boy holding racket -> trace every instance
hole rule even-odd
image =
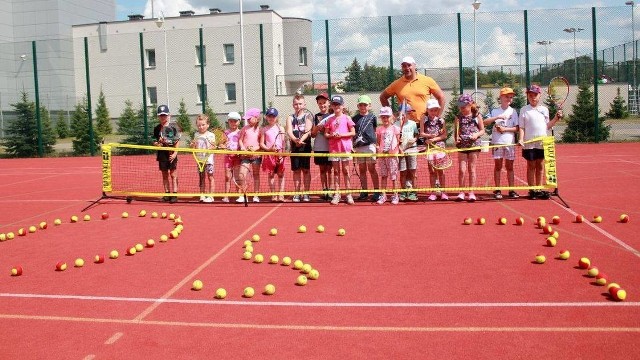
[[[316,96],[316,101],[319,111],[319,112],[315,114],[311,135],[314,140],[313,145],[313,153],[329,153],[329,144],[324,132],[327,119],[332,113],[329,96],[326,92],[324,92]],[[314,164],[319,167],[321,184],[323,189],[326,193],[320,196],[322,200],[331,200],[331,197],[328,192],[330,189],[330,176],[332,165],[327,156],[314,156]]]
[[[518,131],[518,114],[510,105],[515,94],[512,88],[505,87],[500,90],[499,102],[501,107],[491,110],[488,118],[484,119],[484,126],[494,123],[494,127],[491,136],[491,145],[502,145],[491,149],[494,161],[494,180],[496,188],[501,186],[501,175],[503,164],[506,169],[509,187],[513,187],[515,183],[514,178],[514,170],[515,150],[513,145],[515,142],[515,135]],[[502,199],[503,197],[501,190],[494,190],[494,199]],[[517,198],[520,196],[513,190],[509,190],[509,198]]]
[[[237,112],[230,112],[227,116],[228,129],[225,130],[225,134],[227,139],[226,150],[233,151],[238,151],[239,132],[240,134],[239,125],[241,118],[240,114]],[[225,194],[230,192],[232,177],[232,170],[234,166],[240,165],[240,157],[236,154],[225,154],[224,157],[225,181]],[[228,203],[230,199],[226,196],[222,198],[222,202]],[[239,198],[237,202],[242,202],[243,198]]]
[[[376,135],[377,119],[375,115],[370,113],[371,103],[370,97],[366,95],[362,95],[357,98],[358,113],[352,119],[355,124],[355,135],[353,139],[354,153],[376,154]],[[365,200],[369,197],[366,191],[368,187],[367,180],[367,171],[369,172],[374,189],[379,189],[379,180],[376,168],[376,156],[369,157],[355,157],[354,162],[358,164],[358,169],[360,176],[361,187],[363,190],[359,195],[358,200]],[[381,195],[377,192],[373,196],[372,201],[377,201]]]
[[[424,146],[436,146],[443,149],[445,148],[445,141],[447,138],[447,132],[444,120],[437,115],[440,113],[440,105],[436,99],[429,99],[427,102],[427,113],[422,119],[420,129],[419,139],[423,139]],[[436,169],[429,164],[428,168],[430,179],[430,184],[432,188],[441,187],[446,187],[445,182],[445,175],[443,169]],[[447,194],[443,192],[433,192],[428,198],[429,201],[436,201],[439,195],[440,200],[448,200]]]
[[[208,130],[210,126],[209,117],[204,114],[200,114],[196,120],[196,124],[197,130],[191,143],[191,148],[202,149],[215,149],[216,139],[214,134]],[[204,168],[202,172],[199,169],[199,178],[200,192],[205,194],[205,175],[208,183],[208,193],[212,193],[214,186],[214,179],[213,175],[214,171],[214,154],[209,154],[206,158]],[[211,203],[215,200],[210,196],[200,195],[200,202]]]
[[[417,145],[417,138],[419,134],[417,123],[417,112],[407,103],[403,103],[399,109],[398,119],[395,124],[401,131],[401,142],[400,146],[405,156],[399,157],[400,181],[400,186],[410,191],[400,193],[400,200],[418,201],[417,193],[409,190],[415,186],[415,176],[417,169],[417,156],[409,154],[414,154],[418,152]]]
[[[157,153],[156,159],[159,165],[159,169],[162,173],[164,192],[167,194],[173,193],[174,194],[178,192],[177,169],[178,160],[176,151],[166,150],[158,150]],[[159,124],[154,127],[153,134],[154,140],[153,145],[155,146],[177,148],[179,141],[171,143],[162,137],[162,130],[165,126],[169,126],[170,118],[170,112],[167,105],[160,105],[157,109]],[[172,203],[177,202],[177,196],[171,196],[167,195],[162,198],[162,200]]]
[[[266,126],[261,129],[260,136],[260,147],[262,151],[276,153],[284,150],[284,138],[285,130],[282,126],[278,124],[278,110],[274,108],[269,108],[265,113],[265,117],[268,123]],[[268,183],[271,192],[276,192],[276,187],[275,178],[278,177],[278,191],[282,194],[285,190],[284,165],[284,159],[277,155],[264,155],[262,161],[262,170],[268,173]],[[272,202],[284,202],[284,195],[272,195]]]
[[[525,106],[521,109],[519,120],[519,140],[518,145],[523,146],[522,155],[527,160],[527,181],[529,186],[541,186],[543,181],[544,161],[544,152],[541,141],[530,142],[529,140],[539,137],[547,136],[547,131],[553,127],[562,116],[562,110],[559,109],[553,119],[549,120],[549,111],[547,107],[540,104],[542,89],[537,85],[531,85],[526,91],[529,104]],[[529,190],[529,199],[549,199],[550,195],[548,192],[539,190]]]
[[[300,94],[296,94],[293,99],[292,104],[294,111],[288,118],[286,122],[286,130],[287,134],[291,140],[291,153],[301,153],[306,154],[312,152],[311,136],[311,132],[313,124],[313,115],[310,111],[306,109],[306,104],[304,96]],[[310,190],[311,177],[310,170],[310,156],[292,156],[290,158],[293,175],[294,190],[300,193],[302,186],[306,193]],[[294,195],[292,199],[293,202],[305,201],[306,202],[310,201],[309,194],[300,195]]]
[[[352,138],[355,134],[355,125],[350,117],[344,113],[344,98],[338,94],[331,97],[331,106],[335,115],[327,118],[327,122],[325,128],[325,135],[329,141],[329,150],[331,154],[350,154],[352,151]],[[333,188],[336,191],[330,204],[336,205],[340,202],[341,196],[339,192],[340,184],[340,173],[342,173],[346,189],[351,190],[350,177],[350,165],[351,157],[344,156],[337,156],[328,158],[332,163],[334,176],[333,179]],[[353,205],[354,201],[351,194],[347,193],[346,200],[348,205]]]

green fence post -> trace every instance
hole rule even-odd
[[[464,76],[463,65],[462,42],[461,29],[462,31],[461,22],[461,14],[457,12],[457,19],[458,41],[458,50],[459,72],[459,93],[461,94],[463,93],[464,85]]]
[[[90,153],[93,157],[96,152],[95,145],[94,132],[92,120],[91,94],[90,88],[90,81],[89,60],[88,41],[88,37],[84,37],[85,66],[86,81],[87,91],[87,113],[89,129]]]
[[[200,70],[201,94],[201,107],[203,115],[206,111],[206,107],[208,95],[208,90],[206,89],[204,67],[205,69],[204,56],[203,34],[203,30],[202,26],[199,30],[199,42],[200,50],[198,56],[199,56]]]
[[[523,14],[524,18],[524,25],[525,47],[525,60],[526,82],[526,87],[529,87],[531,82],[530,76],[530,72],[529,49],[529,44],[528,21],[528,14],[527,10],[524,10]]]
[[[263,112],[266,112],[266,92],[265,69],[265,64],[264,45],[263,24],[259,24],[260,49],[260,54],[261,76],[261,85],[262,93],[261,91],[262,101],[262,108]]]
[[[37,136],[38,156],[43,157],[44,153],[42,138],[42,130],[40,109],[39,98],[39,88],[38,77],[37,62],[36,45],[36,41],[32,41],[32,50],[34,79],[35,95],[36,121],[37,129]]]
[[[331,71],[330,62],[329,31],[329,20],[325,20],[325,31],[326,53],[327,71],[328,87],[327,91],[329,95],[330,98],[332,94],[331,87]]]
[[[598,91],[597,60],[597,37],[596,8],[592,6],[592,27],[593,49],[593,68],[594,74],[593,78],[594,94],[594,121],[595,127],[594,131],[595,137],[595,143],[599,142],[599,116]]]
[[[148,113],[147,108],[146,85],[146,79],[144,59],[143,33],[141,31],[139,34],[140,64],[141,69],[142,97],[142,102],[143,122],[143,126],[144,140],[145,144],[149,144],[148,131]]]

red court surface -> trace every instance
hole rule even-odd
[[[0,160],[0,233],[15,232],[46,221],[48,228],[0,242],[0,358],[24,359],[257,358],[407,358],[557,358],[637,358],[640,353],[640,236],[640,195],[636,184],[640,178],[640,144],[557,145],[560,194],[570,208],[554,200],[485,200],[474,203],[404,203],[396,206],[359,203],[354,206],[324,204],[251,204],[248,208],[235,204],[162,203],[105,199],[84,212],[80,211],[101,196],[100,158],[80,158]],[[577,263],[584,256],[627,291],[627,301],[615,301]],[[270,255],[301,260],[319,271],[320,277],[300,287],[294,283],[301,273],[290,266],[267,263]],[[555,215],[560,216],[558,246],[546,247],[546,236],[533,223],[540,215],[549,220]],[[180,215],[185,225],[178,238],[160,242],[160,236],[174,230],[174,222],[150,216],[152,212]],[[261,241],[253,243],[254,253],[266,257],[261,265],[242,258],[244,241],[259,233]],[[125,249],[152,238],[156,245],[132,256],[125,256]],[[92,257],[118,249],[120,258],[95,265]],[[486,225],[462,225],[464,217],[486,217]],[[276,293],[270,296],[260,293],[267,283],[275,284]],[[229,292],[225,300],[214,299],[215,290],[221,287]],[[241,296],[248,285],[257,289],[253,299]],[[569,260],[555,259],[560,249],[570,250]],[[536,264],[533,259],[538,252],[547,256],[546,264]],[[197,278],[205,284],[202,290],[194,291],[190,286]],[[20,264],[23,276],[10,276],[11,269]],[[67,271],[54,271],[58,261],[66,261]],[[630,215],[630,223],[617,222],[622,212]],[[77,257],[87,261],[80,269],[72,265]],[[575,214],[584,214],[586,223],[574,223]],[[600,214],[604,221],[596,225],[588,220]],[[514,225],[514,218],[522,216],[526,222],[523,226]],[[508,225],[497,225],[498,217],[507,217]],[[305,234],[296,232],[301,223],[309,228]],[[320,223],[327,229],[323,234],[314,231]],[[278,228],[277,236],[268,236],[270,228]],[[346,236],[336,236],[339,228],[345,228]],[[77,223],[69,222],[72,215],[80,217]],[[63,221],[58,227],[52,224],[57,217]],[[110,214],[107,220],[100,219],[103,212]]]

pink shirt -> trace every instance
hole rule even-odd
[[[279,150],[284,148],[284,136],[277,137],[280,132],[281,132],[281,128],[277,125],[269,126],[262,129],[264,136],[264,142],[266,147],[270,149],[274,148]],[[285,129],[282,129],[283,134]]]
[[[398,126],[394,125],[389,125],[388,127],[382,126],[378,126],[376,129],[376,136],[380,139],[378,145],[381,151],[387,153],[392,154],[396,154],[399,152],[398,135],[400,134],[400,130]]]
[[[337,117],[333,116],[327,118],[326,128],[330,135],[331,134],[335,133],[342,134],[349,133],[351,128],[356,127],[350,116],[343,114]],[[328,137],[329,145],[329,153],[350,153],[352,150],[352,139],[349,137],[338,138]]]
[[[240,133],[240,138],[242,139],[244,146],[248,151],[251,146],[256,152],[259,148],[259,138],[260,128],[248,125],[243,127]]]
[[[238,145],[240,130],[238,129],[234,131],[228,129],[224,131],[227,138],[227,149],[233,151],[234,151],[238,150],[239,144]]]

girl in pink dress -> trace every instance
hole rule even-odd
[[[329,152],[332,154],[350,154],[352,151],[352,138],[355,134],[355,125],[350,116],[343,113],[344,98],[338,95],[334,95],[331,100],[331,106],[334,112],[333,116],[326,118],[327,122],[325,126],[325,135],[329,143]],[[350,177],[350,167],[351,157],[345,156],[329,157],[332,164],[334,174],[332,187],[336,191],[331,202],[332,205],[336,205],[340,202],[341,196],[339,191],[340,185],[340,173],[342,173],[346,189],[351,190]],[[354,201],[351,193],[347,193],[347,204],[352,205]]]
[[[278,111],[274,108],[270,108],[266,110],[265,116],[269,124],[262,128],[260,135],[260,147],[262,151],[271,152],[277,152],[284,151],[284,136],[285,130],[282,126],[278,124]],[[284,202],[284,195],[276,195],[275,177],[278,176],[278,192],[283,193],[285,189],[284,166],[284,162],[282,157],[277,155],[264,155],[262,161],[262,170],[267,172],[270,191],[273,193],[272,197],[272,201],[276,202]]]
[[[400,140],[400,128],[392,123],[393,113],[391,107],[381,107],[379,115],[383,125],[376,127],[376,135],[377,141],[376,148],[378,153],[385,154],[398,154],[402,152],[399,146]],[[385,156],[379,158],[379,164],[380,168],[379,173],[381,177],[380,185],[383,190],[381,197],[377,201],[378,204],[384,204],[387,199],[386,193],[387,185],[387,179],[391,178],[391,188],[393,192],[391,203],[395,205],[399,202],[397,187],[397,181],[399,169],[399,160],[397,156]]]

